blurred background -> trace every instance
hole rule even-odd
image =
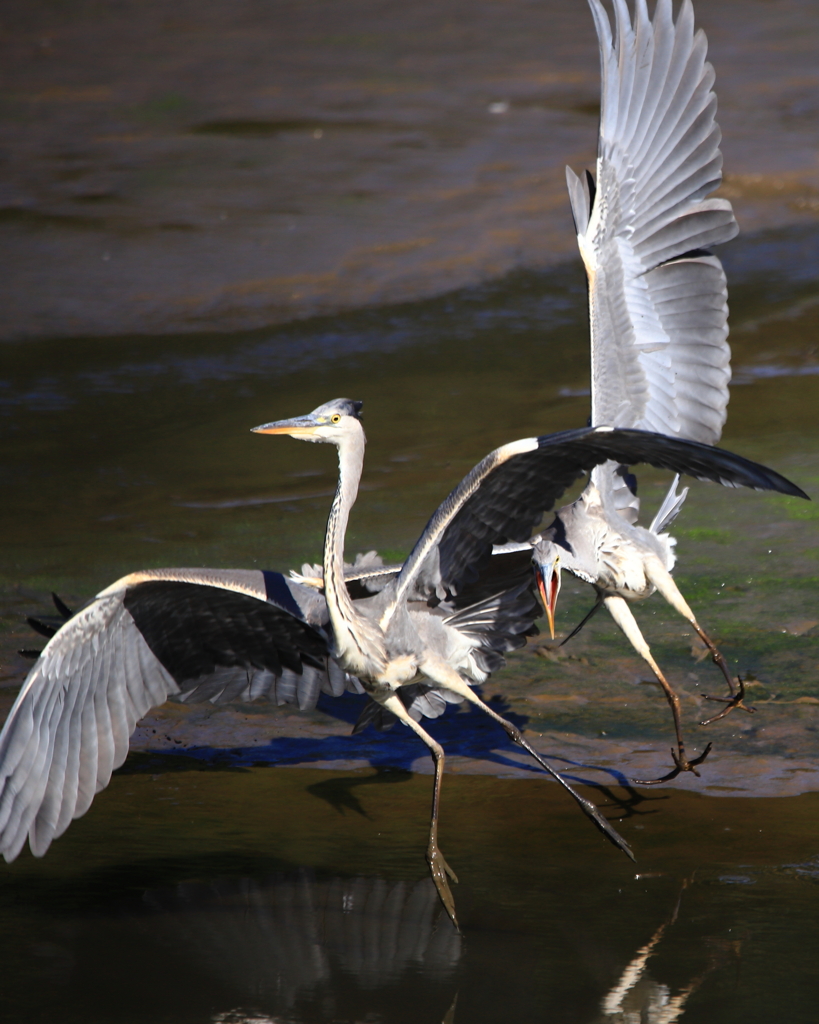
[[[172,5],[134,0],[6,0],[0,14],[0,115],[3,339],[217,331],[260,327],[315,313],[435,295],[523,268],[545,268],[575,256],[562,167],[592,164],[599,96],[597,47],[590,16],[583,0],[345,0],[180,0]],[[817,64],[819,18],[812,0],[709,0],[695,9],[716,67],[728,195],[744,231],[815,222],[819,206]]]

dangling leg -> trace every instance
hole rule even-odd
[[[729,697],[713,697],[705,695],[705,699],[726,703],[726,707],[718,714],[699,724],[707,725],[722,718],[735,708],[740,708],[749,713],[754,713],[755,709],[744,704],[745,693],[743,679],[738,675],[736,689],[726,660],[713,642],[701,627],[670,574],[659,561],[646,564],[646,574],[649,580],[676,611],[688,620],[710,652],[713,661],[721,670],[728,685]]]
[[[691,771],[697,776],[696,767],[704,761],[711,748],[710,742],[701,756],[691,761],[687,760],[682,734],[679,698],[662,673],[654,659],[625,600],[618,596],[606,596],[603,601],[617,624],[637,651],[649,665],[661,686],[672,711],[678,750],[676,754],[672,751],[675,768],[665,776],[654,780],[633,780],[636,784],[649,785],[669,781],[684,771]]]
[[[583,797],[559,775],[525,739],[518,728],[491,709],[448,663],[440,659],[428,655],[419,668],[431,680],[460,695],[486,713],[501,725],[512,740],[528,752],[542,768],[556,780],[573,798],[584,812],[612,843],[634,860],[634,855],[626,842],[604,817],[595,805]]]
[[[575,636],[579,633],[589,620],[595,615],[602,605],[603,601],[602,596],[598,595],[596,602],[590,610],[579,623],[561,642],[558,646],[561,647],[571,640]]]
[[[447,863],[438,846],[438,823],[441,785],[445,759],[443,748],[410,716],[400,699],[394,694],[381,701],[383,705],[417,734],[429,748],[434,759],[435,768],[431,823],[427,856],[433,881],[443,904],[456,929],[459,928],[455,912],[454,898],[447,880],[447,874],[456,884],[458,879]]]

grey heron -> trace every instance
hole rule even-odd
[[[502,653],[519,645],[538,614],[528,548],[499,573],[492,546],[508,540],[524,542],[564,490],[584,473],[607,460],[632,464],[643,462],[703,479],[804,496],[800,489],[771,470],[710,446],[640,431],[592,427],[506,443],[478,463],[438,507],[399,572],[373,596],[351,601],[344,578],[344,538],[363,468],[365,437],[360,418],[361,403],[337,398],[300,417],[263,424],[254,431],[335,445],[339,455],[338,485],[327,522],[323,560],[323,593],[269,571],[172,569],[132,573],[103,590],[53,635],[29,674],[0,735],[0,849],[8,861],[17,856],[28,837],[32,853],[41,856],[76,816],[82,815],[127,755],[129,738],[141,716],[173,695],[219,700],[263,695],[284,685],[293,700],[294,679],[307,674],[334,693],[355,681],[381,706],[411,728],[430,749],[435,763],[432,812],[427,857],[442,902],[456,925],[454,902],[447,877],[455,878],[439,848],[437,838],[444,751],[405,706],[399,691],[421,675],[433,691],[472,702],[493,718],[570,792],[587,814],[626,853],[630,849],[596,809],[563,781],[513,726],[481,701],[472,688],[503,662]]]
[[[721,183],[722,161],[712,66],[706,60],[706,38],[701,30],[695,32],[691,0],[684,0],[674,23],[671,0],[658,0],[652,21],[645,0],[635,0],[633,22],[625,0],[614,0],[614,32],[601,0],[589,0],[600,45],[602,92],[596,180],[587,171],[582,181],[567,167],[567,181],[580,250],[587,274],[591,344],[591,424],[644,429],[712,444],[718,442],[725,419],[730,375],[725,274],[709,246],[732,239],[738,230],[729,201],[705,197]],[[687,489],[678,495],[676,479],[648,529],[636,525],[639,508],[635,481],[625,466],[612,461],[596,467],[581,498],[560,510],[535,547],[541,591],[552,635],[561,569],[589,582],[597,591],[597,602],[578,628],[603,604],[658,680],[672,711],[677,743],[672,772],[653,782],[667,781],[683,771],[695,771],[711,748],[689,761],[684,748],[679,698],[654,659],[629,606],[657,591],[692,625],[724,675],[729,690],[724,709],[710,723],[742,703],[742,681],[736,690],[727,662],[697,620],[671,576],[675,541],[666,533],[686,497]]]

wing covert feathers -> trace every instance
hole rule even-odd
[[[711,65],[706,62],[706,39],[701,30],[695,33],[690,0],[684,0],[674,24],[670,0],[658,0],[652,22],[644,0],[635,0],[633,23],[625,0],[614,1],[615,33],[600,0],[589,0],[600,44],[602,89],[596,192],[590,211],[589,189],[572,173],[567,173],[571,203],[589,281],[592,373],[592,423],[652,430],[713,444],[719,439],[726,414],[730,378],[725,275],[718,259],[705,250],[734,236],[738,229],[728,200],[704,198],[721,183],[722,160]]]
[[[108,783],[112,771],[125,760],[131,731],[152,705],[161,703],[179,687],[142,640],[119,596],[109,596],[95,601],[72,618],[52,639],[27,678],[0,736],[0,847],[7,861],[16,857],[29,834],[33,854],[41,856],[72,819],[86,812],[95,794]]]
[[[435,594],[440,600],[457,593],[477,579],[490,561],[493,545],[528,541],[543,516],[570,485],[585,473],[608,461],[628,466],[644,463],[704,480],[807,497],[798,487],[770,469],[709,445],[640,430],[593,427],[520,440],[498,448],[479,463],[448,496],[433,515],[398,576],[395,602],[412,595],[425,599]]]
[[[338,694],[358,682],[328,663],[326,640],[300,613],[300,599],[315,613],[321,598],[313,591],[269,572],[232,576],[229,571],[163,570],[130,576],[105,590],[57,631],[30,672],[0,734],[0,850],[8,862],[16,858],[28,836],[32,852],[39,857],[74,818],[81,816],[127,756],[129,739],[139,719],[170,696],[217,701],[275,694],[275,699],[313,706],[320,690]],[[220,575],[222,586],[211,584]]]

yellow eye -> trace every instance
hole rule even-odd
[[[336,423],[340,422],[341,416],[338,414],[334,414],[331,418],[331,423]]]

